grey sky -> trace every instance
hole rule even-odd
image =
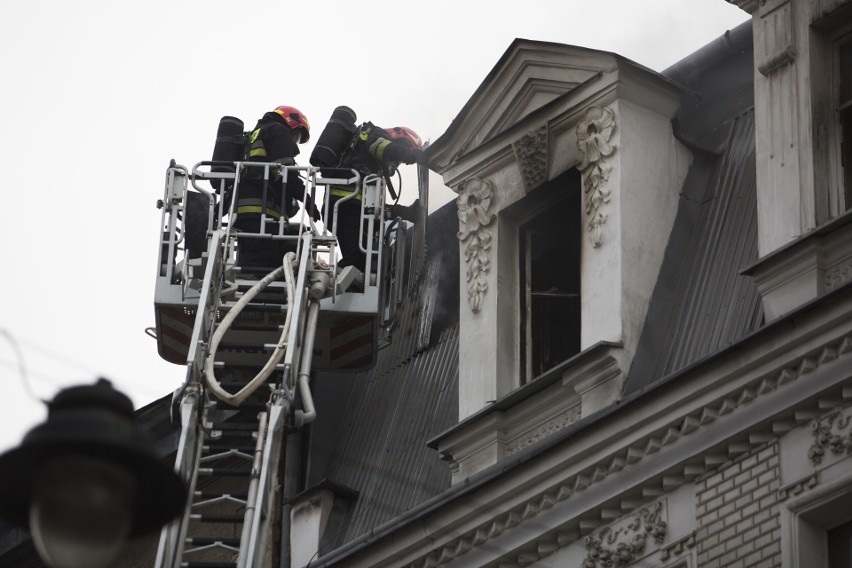
[[[746,13],[722,0],[528,0],[516,3],[501,0],[363,1],[180,0],[139,2],[37,0],[3,3],[0,9],[0,69],[3,113],[0,143],[4,220],[0,228],[6,261],[0,292],[0,328],[10,331],[22,349],[30,385],[38,397],[48,399],[65,385],[92,382],[99,374],[108,377],[140,406],[173,391],[184,380],[184,368],[159,360],[155,343],[143,330],[153,324],[153,290],[160,212],[156,209],[169,159],[188,166],[210,157],[219,117],[233,114],[252,126],[260,115],[280,104],[296,105],[312,121],[312,143],[303,147],[300,163],[305,165],[313,143],[336,105],[347,104],[363,119],[385,126],[407,125],[427,140],[438,139],[515,37],[578,45],[617,53],[655,70],[662,70],[747,19]],[[43,406],[26,394],[14,349],[0,334],[0,372],[6,404],[0,431],[0,450],[18,443],[24,432],[46,416]],[[453,197],[451,192],[437,187],[430,203],[435,208]],[[413,199],[414,187],[403,187],[403,203]]]

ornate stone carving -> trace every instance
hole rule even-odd
[[[469,304],[474,314],[480,310],[482,299],[487,290],[487,274],[490,269],[490,256],[492,237],[488,227],[496,216],[491,210],[493,186],[490,181],[477,178],[472,178],[463,184],[457,200],[460,229],[457,235],[459,240],[465,245],[464,256],[467,267],[466,278]]]
[[[808,452],[808,456],[814,466],[819,465],[827,452],[837,455],[844,454],[852,454],[852,431],[848,430],[850,419],[838,410],[811,422],[811,429],[814,441]]]
[[[825,272],[825,285],[828,290],[830,290],[852,279],[852,261],[847,260],[846,262],[835,266]]]
[[[581,409],[580,405],[576,405],[565,412],[560,416],[543,424],[534,430],[508,444],[506,448],[506,455],[509,456],[539,441],[579,420],[581,416]]]
[[[589,232],[592,234],[592,243],[594,247],[600,246],[602,239],[602,225],[608,220],[604,207],[610,200],[611,191],[607,183],[612,166],[607,163],[605,159],[612,155],[616,146],[609,144],[616,126],[614,112],[610,108],[590,107],[586,112],[585,118],[578,123],[576,130],[579,148],[582,154],[582,162],[578,165],[583,181],[583,189],[586,198],[585,209]]]
[[[646,549],[648,538],[652,538],[657,545],[662,544],[667,534],[667,523],[661,519],[662,502],[658,502],[650,507],[641,509],[634,515],[632,520],[625,525],[615,530],[608,527],[602,530],[599,534],[586,537],[585,542],[587,555],[581,568],[611,568],[627,566],[639,558]]]
[[[547,134],[547,126],[545,125],[537,130],[528,133],[513,144],[513,150],[518,163],[525,190],[528,192],[537,187],[547,180],[548,159]]]
[[[794,46],[792,8],[788,0],[769,0],[760,3],[760,12],[762,35],[757,36],[763,41],[759,43],[762,48],[761,59],[757,66],[760,73],[764,76],[768,76],[795,61],[796,51]]]

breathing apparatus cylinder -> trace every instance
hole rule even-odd
[[[211,167],[211,173],[235,173],[235,168],[231,162],[244,161],[245,155],[244,122],[238,118],[230,116],[223,116],[220,120],[211,161],[228,163],[228,165],[216,164]],[[233,182],[227,181],[224,189],[226,210],[229,206],[231,194],[233,190]],[[211,184],[216,192],[220,189],[220,182],[212,179]]]
[[[311,165],[319,167],[334,167],[340,165],[345,151],[350,141],[357,130],[355,124],[356,114],[351,108],[344,106],[338,106],[333,112],[327,124],[319,137],[310,157]]]
[[[213,152],[212,160],[218,162],[234,162],[244,160],[245,153],[244,130],[244,123],[238,118],[230,116],[224,116],[220,120]],[[234,172],[234,166],[216,165],[210,169],[214,172]]]

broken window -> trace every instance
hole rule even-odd
[[[576,170],[571,170],[528,195],[537,205],[536,210],[519,228],[519,244],[521,305],[521,360],[522,382],[526,383],[579,352],[580,348],[580,247],[581,224],[580,205],[580,180]]]

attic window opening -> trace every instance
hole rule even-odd
[[[847,36],[846,41],[840,44],[838,48],[839,81],[838,92],[838,107],[841,136],[841,165],[843,172],[843,179],[846,209],[852,209],[852,39]]]
[[[574,355],[580,351],[580,204],[579,177],[576,170],[572,170],[531,193],[529,197],[536,200],[540,209],[519,227],[519,250],[521,290],[521,365],[522,383],[526,383]]]

